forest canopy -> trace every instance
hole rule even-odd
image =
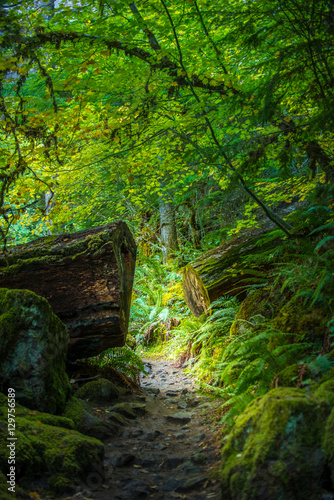
[[[215,205],[220,227],[228,222],[228,212],[233,212],[233,196],[241,196],[244,208],[232,230],[258,224],[258,208],[289,236],[308,224],[314,214],[318,226],[332,220],[334,164],[333,149],[334,114],[333,109],[334,59],[333,55],[334,5],[333,0],[228,0],[221,2],[202,0],[165,0],[60,2],[22,1],[11,3],[1,0],[0,5],[0,135],[0,181],[1,238],[6,243],[24,242],[35,235],[78,230],[122,218],[137,226],[146,222],[159,213],[173,219],[176,209],[188,214],[195,248],[200,246],[198,230],[205,213],[211,214]],[[280,217],[278,208],[300,202],[304,212],[292,210]]]

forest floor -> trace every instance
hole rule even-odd
[[[148,374],[141,377],[142,392],[128,395],[124,397],[126,403],[142,403],[141,415],[132,415],[132,419],[126,418],[118,435],[104,442],[106,450],[104,464],[103,481],[92,490],[81,486],[80,491],[67,499],[80,500],[86,498],[97,500],[123,499],[132,500],[142,499],[165,500],[183,499],[200,500],[220,500],[221,496],[218,474],[220,458],[221,438],[217,421],[217,411],[222,402],[202,395],[196,392],[194,381],[185,375],[183,370],[167,360],[144,360]],[[98,412],[99,417],[109,409],[99,407]]]

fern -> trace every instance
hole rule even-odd
[[[325,375],[334,365],[334,361],[328,358],[328,355],[322,355],[324,356],[319,356],[314,360],[310,362],[306,365],[310,370],[312,375],[314,376]]]
[[[101,367],[104,366],[108,366],[113,368],[129,376],[135,380],[137,380],[140,372],[146,373],[144,364],[140,357],[134,352],[126,347],[115,347],[107,350],[102,353],[97,359],[98,363]]]

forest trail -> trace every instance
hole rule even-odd
[[[172,362],[164,360],[144,360],[148,375],[141,378],[143,392],[125,396],[126,403],[142,404],[141,415],[133,415],[131,420],[127,420],[118,436],[105,441],[104,482],[93,490],[81,488],[77,494],[70,497],[76,500],[87,498],[94,500],[126,499],[131,500],[143,499],[162,500],[184,499],[199,500],[219,500],[221,496],[219,482],[214,472],[220,460],[220,446],[217,438],[218,426],[213,417],[215,409],[219,407],[220,402],[196,393],[194,381],[185,375],[182,369],[175,366]],[[99,417],[104,411],[100,407]],[[124,415],[131,416],[125,409]]]

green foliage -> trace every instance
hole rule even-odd
[[[181,283],[181,276],[175,272],[171,266],[163,266],[158,255],[152,257],[146,256],[141,253],[139,257],[139,261],[136,267],[134,283],[134,299],[131,306],[130,327],[132,334],[136,336],[137,342],[145,345],[154,338],[154,334],[158,329],[163,335],[163,328],[167,329],[167,333],[173,325],[171,324],[190,314],[184,302],[183,296],[176,295],[165,301],[168,296],[168,289],[174,285]]]
[[[253,317],[249,323],[249,327],[243,334],[239,335],[229,343],[224,351],[221,367],[220,382],[224,387],[218,391],[222,397],[228,398],[222,407],[229,407],[230,411],[223,417],[222,421],[230,421],[236,415],[242,412],[249,401],[266,393],[275,377],[282,369],[303,356],[313,345],[309,343],[299,342],[291,344],[287,342],[288,334],[274,329],[268,324],[262,324],[263,318]],[[274,348],[270,346],[278,342],[278,347]]]
[[[83,5],[47,4],[37,7],[33,0],[24,0],[16,5],[4,4],[1,14],[0,98],[3,118],[0,128],[0,180],[1,238],[13,242],[50,232],[73,231],[109,222],[116,218],[127,219],[137,230],[143,215],[158,210],[159,199],[166,195],[178,212],[179,237],[199,248],[197,237],[217,245],[228,231],[238,231],[259,224],[258,198],[274,211],[282,204],[293,205],[297,200],[305,202],[307,215],[295,223],[304,226],[333,212],[330,192],[322,205],[314,211],[321,189],[329,193],[333,178],[333,35],[330,4],[325,0],[312,3],[312,8],[302,0],[238,2],[227,0],[223,9],[205,0],[184,3],[178,0],[163,5],[157,0],[137,5],[90,0]],[[190,232],[184,219],[195,215]],[[45,192],[51,193],[51,204],[43,203]],[[293,220],[293,213],[282,218]]]
[[[109,367],[113,368],[134,379],[134,380],[138,380],[139,374],[141,372],[146,373],[144,364],[139,355],[138,355],[132,350],[126,347],[115,347],[107,350],[102,353],[102,355],[98,356],[97,359],[99,366],[104,367]]]

